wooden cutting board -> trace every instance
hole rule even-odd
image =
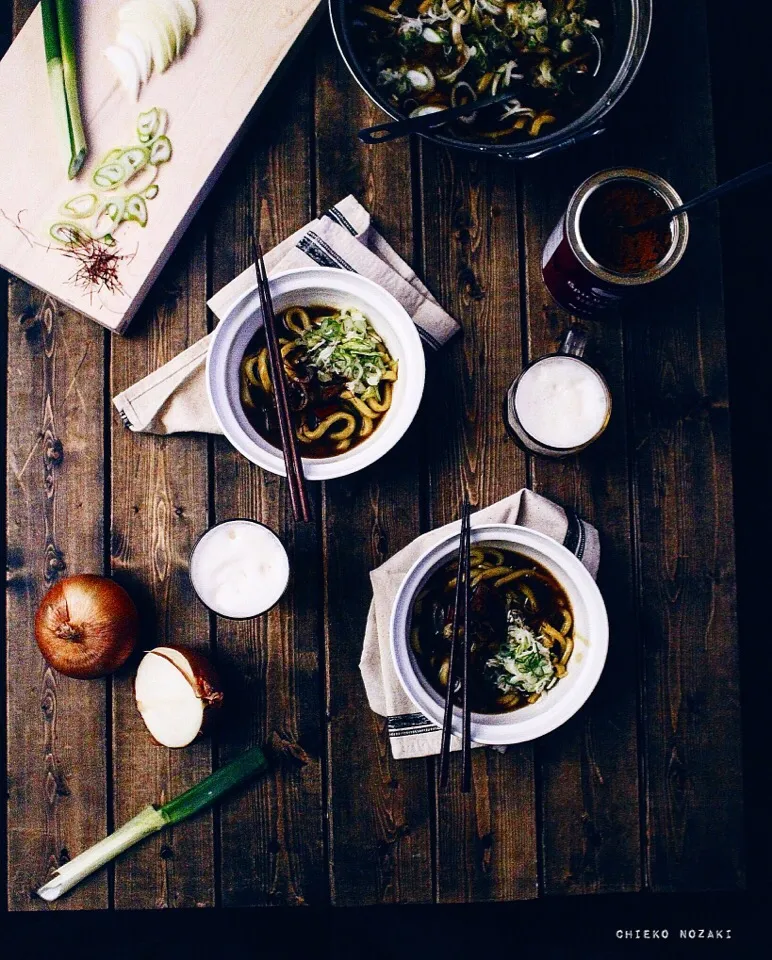
[[[0,179],[0,266],[116,332],[124,331],[173,249],[230,156],[245,121],[278,68],[320,7],[320,0],[198,0],[199,25],[184,54],[162,74],[153,73],[135,103],[122,88],[102,50],[116,39],[118,0],[80,0],[79,71],[82,109],[89,147],[88,162],[76,180],[69,181],[55,125],[45,61],[40,6],[33,13],[0,64],[0,129],[4,140],[3,169]],[[91,175],[99,159],[112,148],[137,142],[135,130],[139,112],[160,106],[168,110],[173,157],[158,170],[158,196],[148,203],[148,224],[126,223],[116,234],[121,252],[134,257],[119,264],[122,292],[97,294],[80,289],[72,281],[77,265],[49,241],[48,231],[61,204],[80,192],[92,191]]]

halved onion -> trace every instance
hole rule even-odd
[[[221,707],[223,695],[219,678],[212,664],[202,655],[186,648],[166,646],[150,650],[142,660],[137,671],[134,688],[137,708],[152,737],[161,745],[174,748],[185,747],[204,732],[213,711]]]

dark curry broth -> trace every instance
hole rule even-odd
[[[528,704],[528,696],[513,698],[512,694],[504,694],[495,684],[495,673],[486,665],[507,642],[507,612],[514,604],[525,625],[538,635],[546,621],[558,634],[565,623],[567,613],[572,623],[565,639],[573,649],[573,612],[566,592],[549,572],[534,560],[514,551],[473,544],[472,553],[470,608],[470,705],[474,712],[489,714],[509,712]],[[457,557],[433,573],[417,597],[412,612],[410,629],[411,645],[422,674],[442,698],[446,696],[446,687],[441,678],[449,659]],[[475,555],[484,550],[488,569],[505,568],[512,572],[529,571],[528,575],[497,588],[495,584],[506,575],[503,571],[475,584]],[[548,640],[544,643],[556,663],[565,649],[556,641],[552,643]],[[461,691],[459,682],[455,685],[454,704],[461,706]],[[525,583],[537,606],[519,589]],[[460,677],[461,668],[459,659],[455,676]],[[484,569],[482,565],[477,565],[478,572]]]

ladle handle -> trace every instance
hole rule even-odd
[[[513,99],[511,90],[493,96],[459,106],[413,117],[404,118],[361,129],[358,134],[360,141],[367,144],[376,144],[391,141],[415,133],[422,133],[462,117],[468,116],[490,105]]]

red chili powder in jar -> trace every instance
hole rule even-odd
[[[590,256],[606,269],[619,273],[627,274],[644,272],[653,268],[664,259],[672,244],[671,226],[666,223],[635,232],[624,232],[620,227],[634,225],[664,213],[671,209],[659,194],[643,183],[633,180],[614,180],[599,187],[588,196],[580,217],[579,228],[580,235]]]

